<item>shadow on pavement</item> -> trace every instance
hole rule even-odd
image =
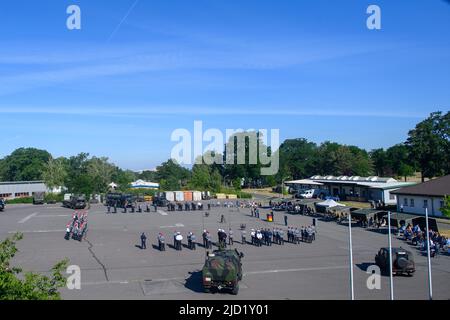
[[[185,286],[188,289],[195,292],[199,293],[203,293],[204,291],[202,283],[202,272],[200,271],[197,271],[193,272],[189,272],[190,276],[190,277],[186,279]]]

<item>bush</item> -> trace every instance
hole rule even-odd
[[[33,203],[33,198],[31,197],[25,197],[21,198],[18,198],[6,200],[6,204],[29,204]]]
[[[46,193],[44,200],[46,203],[53,202],[63,202],[64,198],[64,194],[58,193],[60,194],[52,193],[48,193],[47,195]]]

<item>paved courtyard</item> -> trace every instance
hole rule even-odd
[[[70,259],[70,264],[81,266],[81,290],[62,289],[62,298],[67,299],[291,299],[349,299],[349,287],[348,228],[333,222],[319,221],[317,239],[312,243],[291,244],[257,247],[241,244],[239,226],[245,222],[249,234],[249,228],[282,226],[284,213],[276,211],[273,224],[265,221],[267,210],[261,210],[261,220],[250,216],[250,209],[224,208],[212,208],[208,218],[203,214],[208,210],[184,212],[167,212],[167,208],[160,208],[158,212],[106,214],[106,207],[94,204],[89,211],[87,238],[81,242],[64,240],[65,227],[74,211],[55,205],[9,205],[0,216],[0,239],[4,239],[17,231],[23,232],[25,238],[18,243],[19,252],[13,262],[21,266],[25,270],[45,273],[58,261],[66,257]],[[170,245],[174,230],[181,231],[186,239],[187,232],[193,231],[200,243],[202,229],[208,229],[213,235],[213,241],[217,241],[217,228],[227,229],[232,226],[237,241],[234,246],[245,253],[243,261],[244,276],[239,294],[235,296],[226,293],[206,294],[202,292],[200,271],[205,258],[205,248],[198,246],[196,252],[185,248],[180,252],[170,247],[163,253],[156,249],[156,235],[162,231]],[[369,290],[366,285],[368,275],[365,270],[371,264],[378,249],[388,243],[387,235],[354,227],[353,232],[355,299],[389,299],[388,277],[383,276],[381,290]],[[417,271],[413,277],[394,277],[394,293],[396,299],[427,299],[428,293],[426,257],[412,247],[415,257]],[[434,299],[450,299],[450,257],[442,255],[432,260]],[[312,217],[288,214],[289,225],[301,227],[312,223]],[[139,248],[141,232],[145,232],[148,238],[146,251]],[[402,241],[394,238],[393,245],[410,247]],[[225,214],[226,224],[219,223],[221,214]]]

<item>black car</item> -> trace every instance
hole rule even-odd
[[[5,201],[2,199],[0,199],[0,211],[4,211],[5,205]]]
[[[392,256],[393,260],[392,267],[392,271],[393,275],[402,274],[412,275],[415,271],[415,265],[414,258],[412,252],[411,252],[400,247],[401,248],[392,248]],[[375,257],[375,262],[382,272],[389,275],[389,248],[381,248],[378,253]]]

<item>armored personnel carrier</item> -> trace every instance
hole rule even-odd
[[[237,295],[239,290],[239,282],[243,277],[241,260],[244,256],[243,252],[239,252],[235,249],[219,249],[221,250],[216,250],[211,253],[207,252],[206,260],[202,270],[202,276],[204,291],[209,293],[212,289],[223,290],[221,289],[230,290],[232,294]]]

